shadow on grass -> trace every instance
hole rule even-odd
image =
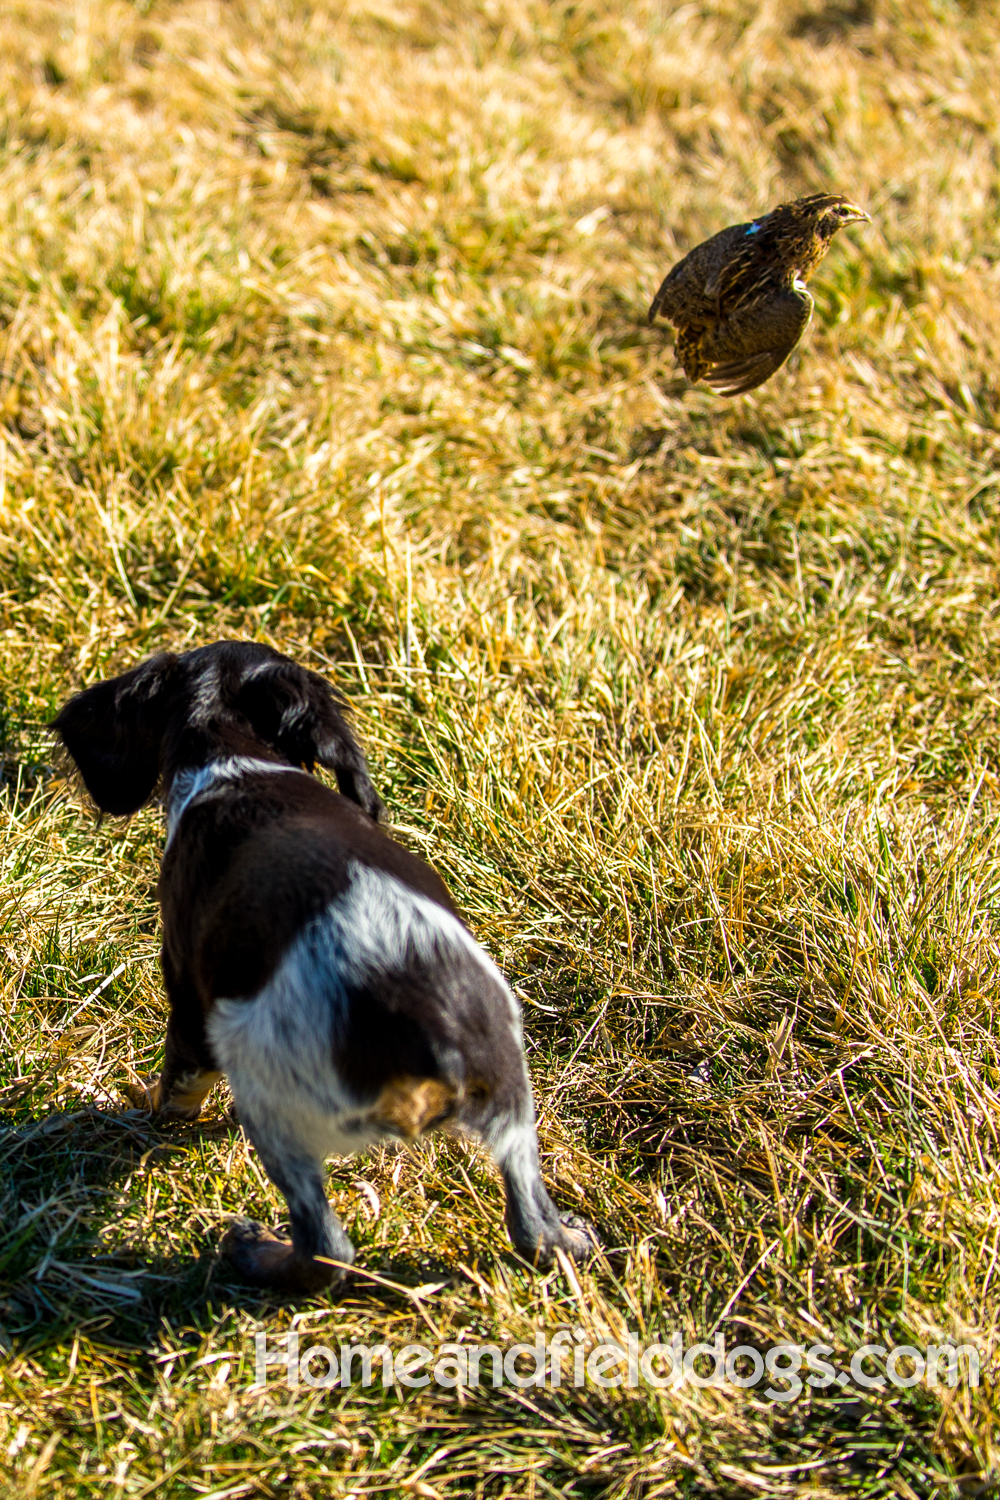
[[[240,1126],[228,1114],[192,1124],[158,1124],[142,1109],[111,1111],[89,1108],[52,1114],[0,1131],[0,1334],[8,1349],[15,1341],[22,1353],[72,1340],[82,1330],[109,1343],[148,1348],[165,1322],[194,1328],[213,1323],[221,1300],[231,1312],[258,1318],[282,1308],[320,1308],[349,1300],[374,1315],[411,1307],[409,1288],[456,1280],[455,1267],[440,1258],[374,1250],[372,1266],[360,1265],[341,1284],[312,1298],[290,1299],[249,1287],[233,1273],[218,1248],[198,1250],[191,1240],[222,1241],[217,1209],[185,1204],[201,1221],[179,1226],[188,1249],[156,1250],[163,1241],[162,1225],[148,1243],[133,1231],[117,1249],[105,1244],[123,1224],[136,1223],[137,1198],[158,1198],[154,1169],[179,1152],[187,1157],[201,1146],[234,1141]],[[282,1233],[288,1226],[274,1221],[268,1205],[257,1200],[222,1217],[257,1216]],[[523,1265],[504,1243],[500,1258],[511,1265]],[[144,1227],[151,1231],[157,1220],[147,1214]]]

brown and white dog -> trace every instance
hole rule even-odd
[[[557,1213],[540,1176],[533,1099],[524,1057],[519,1006],[503,978],[460,920],[442,880],[427,864],[395,843],[376,823],[382,808],[359,747],[326,681],[266,645],[224,640],[180,655],[163,654],[74,696],[53,722],[100,810],[131,815],[162,786],[169,829],[158,888],[163,920],[162,970],[170,1006],[163,1070],[150,1092],[151,1108],[173,1118],[195,1119],[213,1085],[226,1074],[243,1127],[290,1209],[291,1244],[248,1220],[231,1226],[224,1245],[240,1273],[257,1285],[293,1293],[311,1293],[339,1279],[355,1250],[325,1197],[323,1161],[387,1138],[410,1140],[445,1122],[485,1141],[501,1169],[506,1191],[506,1221],[515,1249],[533,1264],[548,1262],[557,1246],[581,1261],[592,1256],[597,1242],[586,1221]],[[310,774],[316,763],[335,772],[339,794]]]

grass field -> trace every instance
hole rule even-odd
[[[1000,10],[958,0],[780,0],[616,5],[599,0],[151,0],[9,0],[0,25],[0,514],[2,801],[0,1131],[0,1488],[10,1497],[545,1497],[981,1495],[1000,1466],[994,1374],[1000,1310],[1000,842],[1000,175]],[[71,690],[149,655],[226,635],[263,638],[330,676],[349,699],[399,838],[433,860],[523,1000],[547,1180],[559,1203],[596,1219],[610,1254],[579,1277],[531,1274],[507,1252],[499,1182],[484,1154],[449,1141],[330,1166],[330,1192],[374,1281],[298,1309],[261,1300],[229,1279],[216,1251],[229,1214],[279,1221],[284,1209],[217,1097],[199,1126],[161,1126],[127,1105],[126,1083],[157,1062],[164,1018],[157,963],[158,811],[99,824],[43,726]],[[790,1405],[729,1389],[516,1391],[250,1390],[255,1330],[324,1340],[517,1339],[571,1325],[590,1343],[624,1332],[831,1344],[842,1364],[856,1345],[974,1341],[985,1352],[981,1387],[808,1391]],[[678,379],[666,332],[646,328],[646,307],[666,267],[708,232],[818,188],[847,192],[875,221],[840,236],[816,277],[814,325],[789,365],[753,396],[727,403]]]

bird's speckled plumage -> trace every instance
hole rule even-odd
[[[818,194],[780,205],[760,219],[726,228],[692,250],[667,274],[650,307],[649,322],[662,315],[676,327],[675,355],[691,382],[703,379],[720,395],[733,396],[757,388],[782,365],[804,334],[814,305],[805,283],[826,254],[835,231],[853,222],[870,221],[867,213],[840,195]]]

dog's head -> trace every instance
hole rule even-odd
[[[73,697],[51,723],[78,767],[89,792],[102,811],[119,815],[132,814],[150,798],[161,776],[167,783],[180,768],[200,766],[220,755],[269,752],[272,758],[313,771],[317,763],[335,772],[339,790],[377,820],[383,806],[369,778],[365,758],[327,681],[269,647],[251,642],[223,641],[179,655],[161,654],[117,677],[96,684]]]

